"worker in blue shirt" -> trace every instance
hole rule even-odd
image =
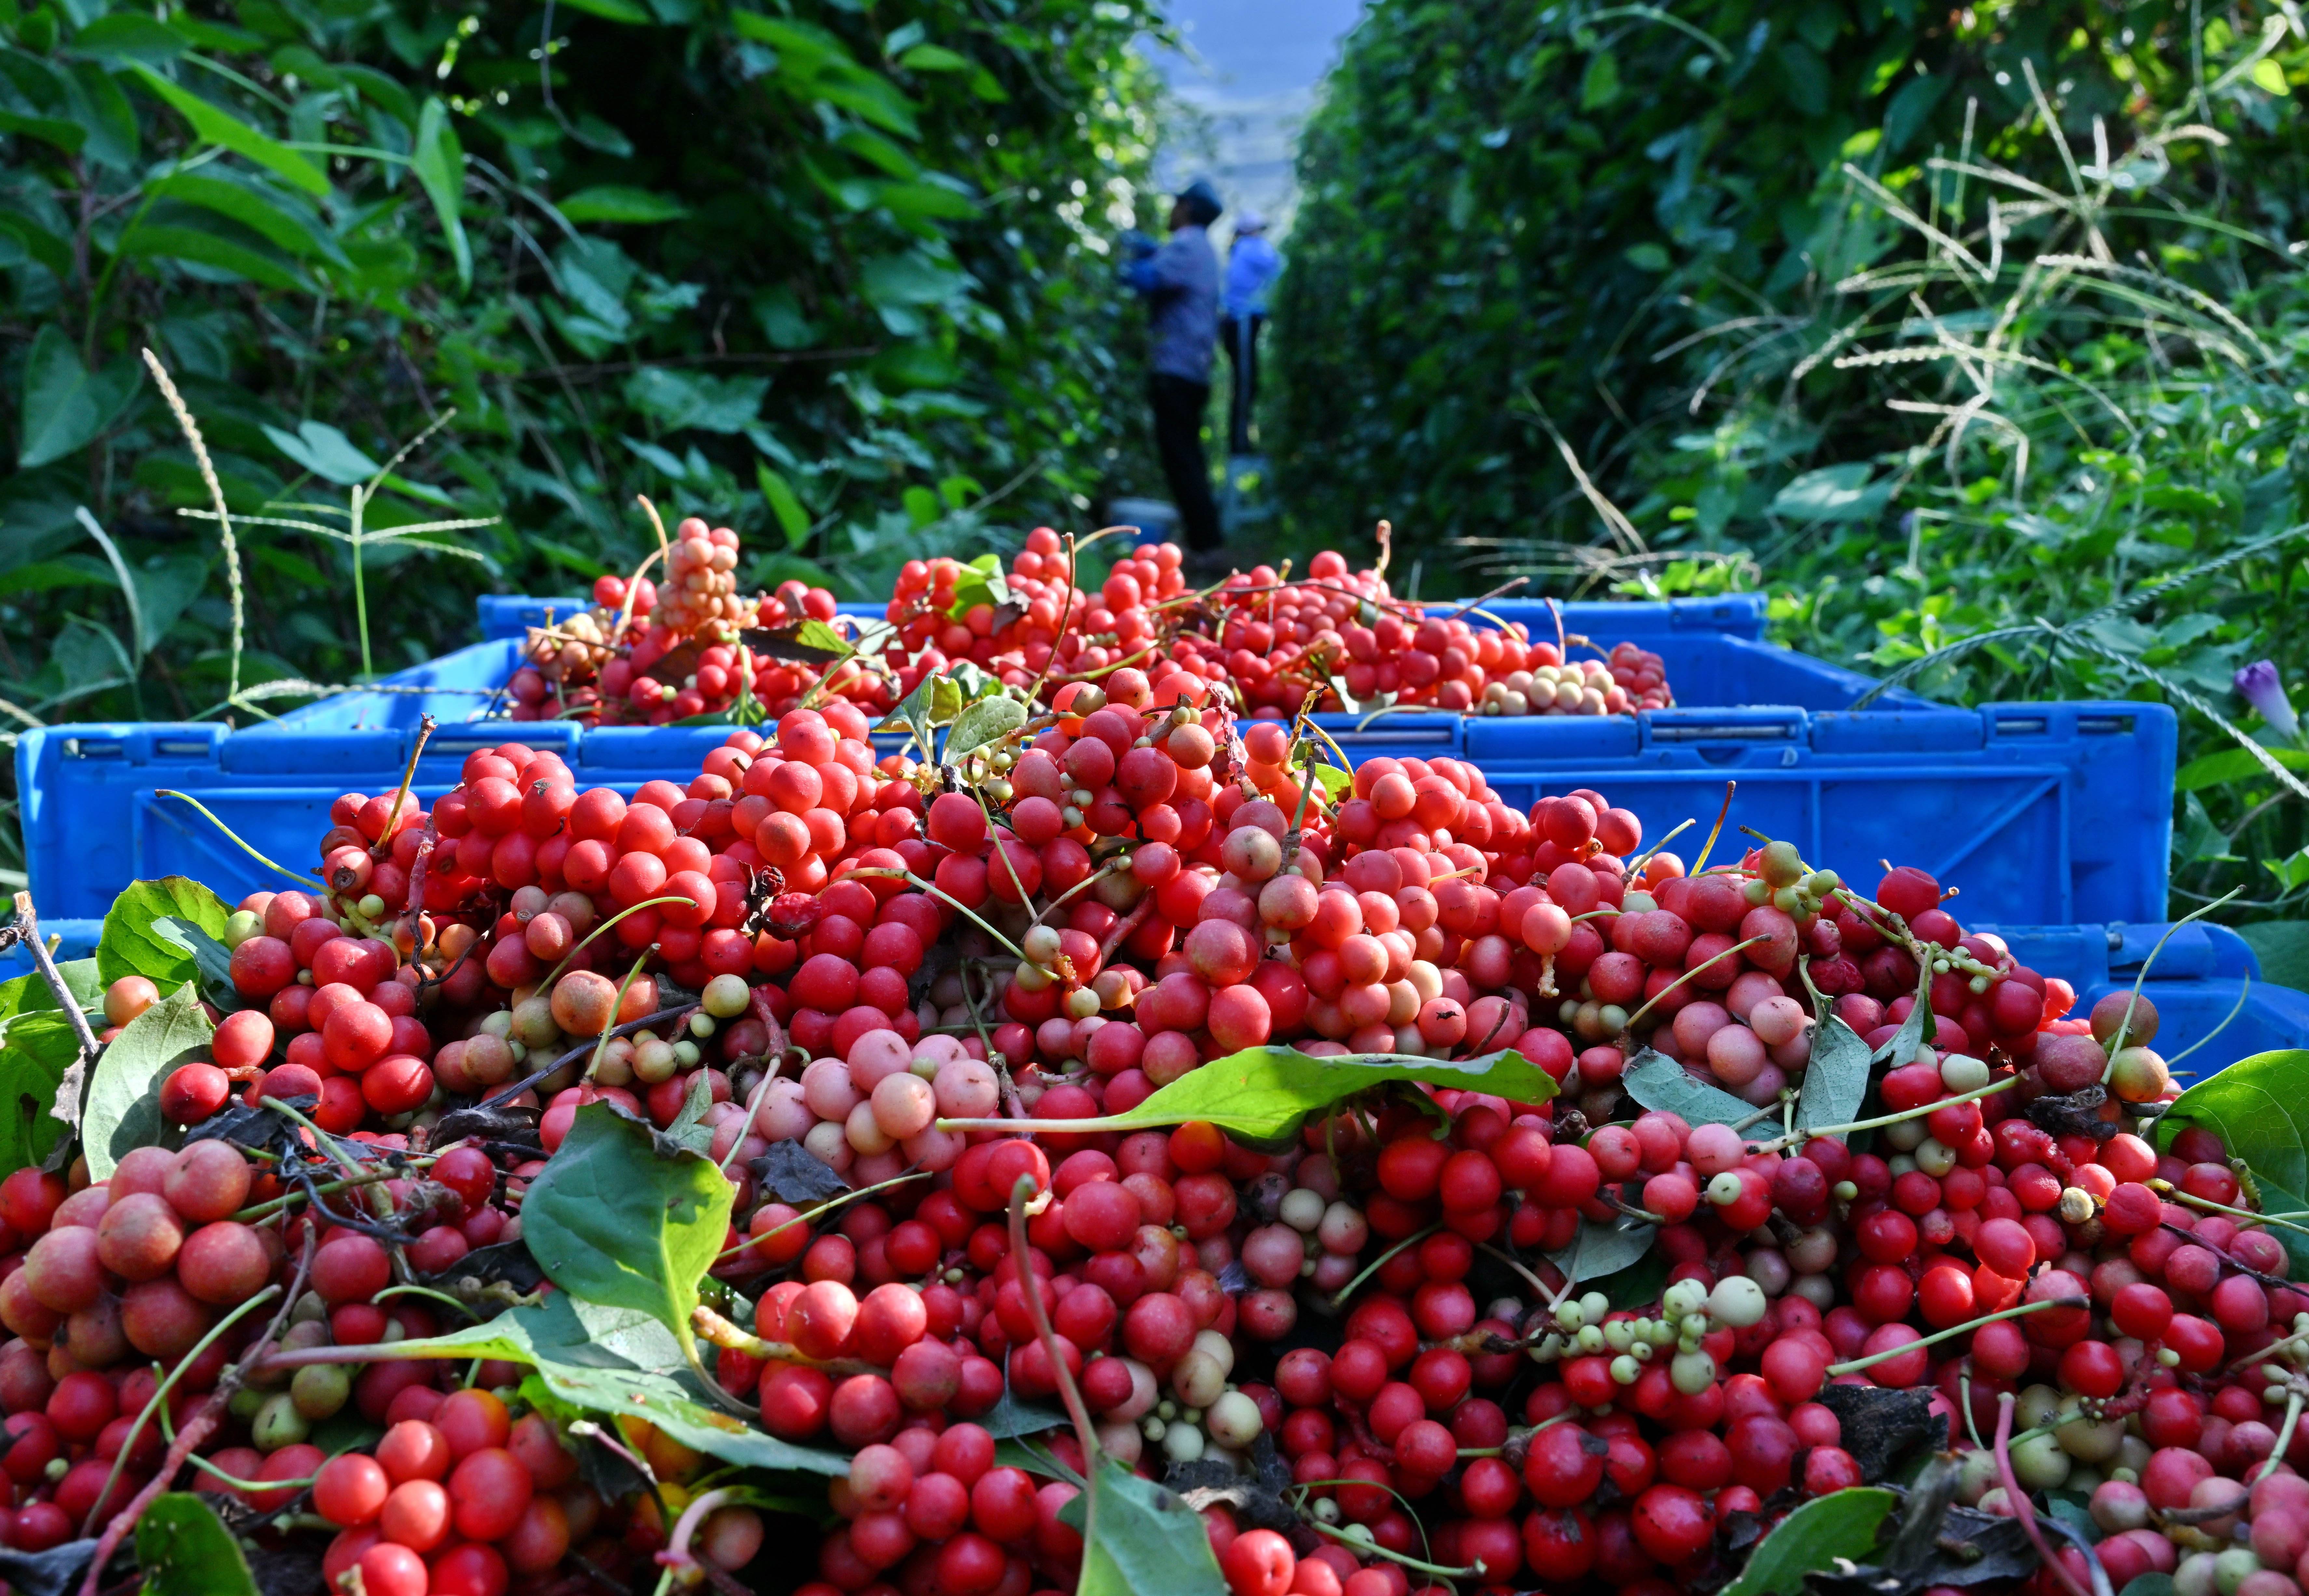
[[[1220,340],[1229,357],[1233,375],[1230,410],[1229,450],[1234,456],[1251,453],[1250,432],[1258,378],[1258,340],[1267,322],[1267,291],[1281,265],[1279,254],[1267,235],[1267,221],[1258,212],[1247,209],[1238,214],[1225,268]]]
[[[1124,282],[1145,296],[1149,305],[1152,337],[1150,392],[1158,453],[1189,548],[1199,551],[1217,548],[1221,533],[1200,433],[1208,402],[1219,306],[1219,264],[1206,229],[1224,209],[1209,181],[1198,178],[1177,195],[1168,217],[1170,237],[1157,248],[1142,240],[1122,273]]]

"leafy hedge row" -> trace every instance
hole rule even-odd
[[[232,508],[310,524],[243,526],[251,683],[274,676],[345,680],[368,645],[347,584],[347,490],[445,417],[364,511],[363,531],[495,515],[494,524],[392,539],[364,550],[378,669],[471,640],[472,590],[566,591],[655,545],[633,495],[739,526],[765,580],[796,574],[869,594],[913,551],[968,545],[986,524],[1082,514],[1108,476],[1137,469],[1136,348],[1103,250],[1147,170],[1153,85],[1128,46],[1156,20],[1150,0],[601,0],[351,8],[278,0],[151,11],[51,0],[0,23],[0,430],[13,472],[0,486],[0,696],[39,720],[197,716],[226,695],[229,625],[213,526],[177,517],[208,496],[137,352],[149,345],[171,369],[206,431]]]
[[[1358,29],[1302,148],[1302,205],[1276,311],[1271,453],[1302,541],[1362,536],[1380,514],[1463,584],[1525,573],[1552,590],[1656,593],[1768,585],[1783,640],[1954,698],[2162,696],[2184,707],[2187,796],[2177,815],[2175,912],[2237,887],[2230,916],[2289,915],[2309,898],[2309,751],[2256,720],[2228,686],[2237,666],[2270,656],[2298,691],[2309,658],[2292,599],[2309,547],[2309,453],[2305,453],[2304,129],[2294,91],[2309,82],[2309,41],[2284,13],[2259,6],[2074,1],[1945,10],[1898,0],[1697,0],[1671,5],[1382,3]]]

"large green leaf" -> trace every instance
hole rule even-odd
[[[641,1417],[691,1447],[739,1466],[844,1476],[850,1468],[848,1456],[786,1443],[707,1405],[686,1366],[682,1350],[652,1313],[611,1307],[555,1292],[538,1306],[517,1308],[456,1333],[395,1347],[399,1356],[503,1359],[533,1367],[543,1392],[562,1405],[589,1412]]]
[[[460,288],[470,288],[472,270],[471,247],[462,223],[462,198],[464,177],[464,157],[460,141],[450,123],[448,108],[439,98],[428,99],[419,116],[411,158],[411,165],[433,207],[455,263]]]
[[[958,761],[963,755],[997,740],[1025,724],[1029,715],[1026,706],[1018,700],[1003,694],[985,698],[968,707],[956,720],[949,734],[943,756],[948,762]]]
[[[1811,1055],[1797,1106],[1796,1128],[1812,1131],[1821,1126],[1849,1124],[1856,1118],[1866,1094],[1871,1069],[1871,1049],[1843,1019],[1831,1014],[1813,1032]]]
[[[67,1015],[58,1009],[21,1012],[0,1026],[0,1176],[44,1161],[68,1133],[68,1127],[50,1112],[59,1088],[80,1057],[79,1034]]]
[[[1157,1591],[1168,1596],[1223,1596],[1228,1587],[1211,1547],[1203,1520],[1174,1493],[1125,1469],[1103,1454],[1092,1470],[1090,1489],[1095,1499],[1094,1535],[1085,1545],[1077,1596],[1139,1596]]]
[[[687,207],[673,197],[632,187],[613,185],[598,185],[583,189],[558,202],[558,209],[569,221],[630,225],[645,225],[678,220],[689,214]]]
[[[1630,1060],[1623,1075],[1624,1089],[1644,1108],[1676,1113],[1691,1125],[1706,1123],[1735,1124],[1749,1119],[1756,1111],[1755,1107],[1695,1077],[1680,1064],[1647,1047]]]
[[[169,1491],[154,1498],[137,1521],[135,1545],[143,1596],[258,1596],[259,1588],[237,1542],[212,1509],[198,1494]]]
[[[90,372],[71,336],[53,320],[41,324],[24,359],[21,393],[19,466],[29,469],[71,455],[99,436],[118,413],[136,378],[125,370]]]
[[[603,1102],[579,1109],[567,1138],[532,1182],[523,1203],[523,1238],[548,1277],[560,1289],[593,1303],[645,1312],[666,1327],[686,1350],[695,1346],[690,1317],[699,1303],[697,1289],[725,1240],[734,1190],[710,1159],[657,1136],[649,1126]]]
[[[317,216],[306,213],[302,206],[277,190],[270,191],[260,182],[220,167],[171,174],[148,185],[147,191],[156,199],[168,199],[208,209],[228,217],[292,255],[347,263],[343,252]]]
[[[1262,1045],[1213,1060],[1159,1090],[1128,1112],[1089,1120],[1041,1122],[1036,1128],[1123,1132],[1208,1121],[1246,1145],[1278,1152],[1290,1145],[1309,1117],[1356,1093],[1388,1083],[1419,1083],[1501,1096],[1511,1102],[1536,1104],[1552,1100],[1558,1090],[1551,1076],[1511,1048],[1467,1060],[1437,1060],[1397,1055],[1364,1055],[1317,1058],[1285,1047]]]
[[[126,975],[141,975],[155,982],[164,994],[197,979],[200,974],[193,951],[170,932],[155,930],[155,921],[172,917],[197,927],[213,937],[221,937],[231,910],[212,890],[187,876],[173,876],[131,884],[115,901],[103,923],[96,953],[97,974],[105,986]]]
[[[355,445],[339,427],[317,420],[308,419],[299,423],[296,433],[265,424],[261,429],[274,446],[307,470],[342,487],[364,482],[378,474],[380,465]]]
[[[39,972],[36,971],[0,983],[0,1025],[22,1013],[61,1010],[53,989]],[[106,983],[99,976],[98,963],[93,957],[58,962],[56,971],[83,1010],[92,1010],[100,1005]]]
[[[1857,1563],[1868,1561],[1881,1523],[1895,1504],[1891,1491],[1879,1488],[1856,1488],[1838,1491],[1802,1504],[1786,1516],[1751,1553],[1739,1578],[1725,1590],[1724,1596],[1802,1596],[1805,1574],[1829,1571],[1839,1558]]]
[[[1657,1225],[1622,1217],[1606,1222],[1584,1218],[1571,1244],[1547,1255],[1572,1283],[1613,1275],[1636,1264],[1649,1254],[1660,1230]]]
[[[201,141],[223,147],[274,172],[314,196],[326,198],[332,191],[324,173],[305,156],[243,121],[229,111],[202,98],[141,63],[132,68],[147,87],[185,117]]]
[[[215,1031],[203,1010],[197,986],[186,983],[147,1009],[107,1046],[91,1075],[86,1109],[81,1126],[83,1149],[93,1178],[106,1179],[122,1157],[137,1147],[160,1144],[171,1127],[160,1110],[160,1088],[176,1066],[206,1056]]]
[[[69,47],[76,53],[111,62],[160,65],[183,54],[190,43],[182,32],[148,13],[124,10],[98,17],[74,33]]]
[[[2233,746],[2192,759],[2175,773],[2175,789],[2181,792],[2193,792],[2237,781],[2266,781],[2266,767],[2252,752]],[[2309,772],[2309,750],[2282,746],[2266,747],[2265,754],[2287,770]]]
[[[2309,1050],[2289,1049],[2262,1053],[2239,1061],[2187,1088],[2157,1123],[2154,1134],[2159,1150],[2167,1149],[2181,1129],[2194,1126],[2218,1134],[2230,1156],[2244,1160],[2261,1190],[2264,1207],[2298,1212],[2309,1209],[2301,1194],[2309,1191]],[[2294,1229],[2279,1227],[2272,1231],[2287,1247],[2296,1277],[2309,1277],[2309,1238]]]
[[[290,291],[307,291],[312,285],[292,264],[246,237],[234,237],[210,220],[164,222],[145,221],[123,237],[121,254],[138,260],[176,260],[265,287]]]

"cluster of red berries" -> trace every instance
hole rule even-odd
[[[1445,1588],[1675,1592],[1718,1580],[1797,1503],[1874,1480],[1884,1461],[1846,1435],[1878,1393],[1924,1393],[1967,1505],[2035,1522],[2029,1492],[2085,1493],[2107,1576],[2165,1571],[2187,1590],[2298,1596],[2309,1503],[2304,1298],[2218,1142],[2195,1128],[2158,1141],[2145,1118],[2175,1095],[2148,1002],[2121,996],[2072,1019],[2075,994],[1957,923],[1928,874],[1891,868],[1867,897],[1772,841],[1709,870],[1644,843],[1637,818],[1587,789],[1511,808],[1465,763],[1390,759],[1327,773],[1289,723],[1231,708],[1193,649],[1076,681],[944,766],[875,755],[862,713],[839,697],[730,737],[688,782],[581,791],[559,760],[514,743],[472,756],[444,798],[344,796],[321,847],[323,888],[246,899],[225,927],[239,1007],[160,1092],[178,1125],[271,1100],[391,1160],[329,1208],[221,1138],[131,1152],[105,1180],[22,1171],[0,1185],[0,1390],[17,1493],[0,1540],[41,1546],[103,1521],[166,1465],[152,1403],[182,1429],[226,1382],[199,1466],[257,1513],[310,1510],[336,1529],[326,1573],[394,1596],[491,1596],[576,1554],[597,1568],[745,1566],[763,1544],[760,1516],[684,1490],[710,1464],[646,1426],[623,1427],[657,1488],[609,1494],[577,1481],[574,1437],[519,1401],[516,1367],[364,1356],[438,1324],[392,1286],[521,1238],[523,1198],[592,1102],[669,1127],[699,1109],[732,1212],[696,1323],[720,1385],[776,1438],[848,1453],[812,1596],[1014,1596],[1072,1587],[1085,1552],[1071,1503],[1095,1450],[1148,1476],[1241,1487],[1203,1513],[1219,1566],[1240,1596],[1405,1596]],[[1556,1086],[1533,1102],[1440,1085],[1368,1088],[1316,1113],[1282,1152],[1241,1145],[1207,1123],[1111,1124],[1224,1056],[1267,1044],[1410,1065],[1516,1050]],[[494,1099],[538,1114],[536,1146],[433,1143],[447,1112]],[[1081,1412],[1081,1428],[998,1461],[993,1414],[1035,1402]],[[1793,1114],[1856,1054],[1881,1056],[1845,1125]],[[314,1435],[348,1409],[385,1435],[330,1458]],[[2094,1583],[2072,1547],[2028,1579],[2034,1596]],[[308,1287],[274,1328],[234,1308],[300,1275]],[[106,995],[110,1026],[129,1025],[160,994],[131,977]]]
[[[1568,659],[1565,641],[1534,641],[1521,624],[1472,625],[1464,612],[1395,599],[1379,570],[1353,573],[1336,550],[1315,555],[1305,576],[1290,580],[1263,565],[1199,592],[1188,589],[1177,545],[1146,547],[1117,562],[1096,590],[1076,588],[1068,554],[1052,530],[1034,530],[1010,565],[1007,603],[962,592],[982,575],[953,558],[911,562],[902,570],[886,616],[896,628],[900,692],[966,659],[1013,686],[1095,679],[1120,667],[1138,666],[1154,681],[1154,703],[1175,703],[1170,674],[1185,683],[1225,684],[1234,707],[1247,719],[1290,719],[1310,703],[1328,712],[1382,703],[1491,715],[1628,713],[1673,703],[1660,656],[1623,642],[1599,658]]]
[[[831,592],[791,580],[749,600],[737,595],[737,533],[691,516],[681,522],[665,553],[664,582],[604,574],[594,581],[592,610],[530,629],[521,666],[506,684],[511,720],[571,719],[585,724],[660,725],[729,711],[746,694],[773,715],[785,712],[813,689],[882,712],[892,703],[881,677],[846,660],[826,671],[801,660],[753,653],[740,634],[752,628],[776,630],[807,620],[834,623],[838,608]]]

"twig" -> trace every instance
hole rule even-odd
[[[18,936],[30,948],[37,967],[62,1010],[68,1015],[78,1038],[82,1060],[92,1067],[100,1048],[79,1000],[66,986],[39,930],[32,898],[29,891],[16,893],[13,902]]]

